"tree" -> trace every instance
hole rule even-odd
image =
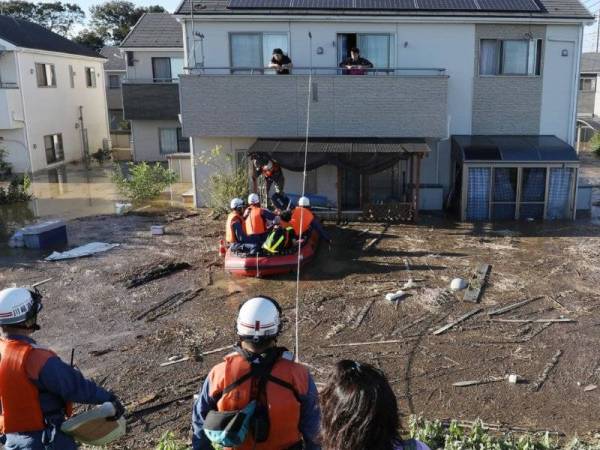
[[[105,46],[105,37],[99,34],[94,30],[85,29],[80,31],[78,35],[74,37],[74,41],[98,52]]]
[[[25,1],[0,1],[0,14],[6,15],[31,21],[45,27],[52,31],[67,37],[74,24],[83,22],[85,15],[84,11],[75,3],[63,3],[60,1],[45,3],[36,3]]]
[[[119,45],[143,14],[147,12],[166,12],[162,6],[157,5],[145,7],[136,7],[132,2],[124,0],[110,0],[105,3],[90,8],[92,29],[100,36],[114,45]]]

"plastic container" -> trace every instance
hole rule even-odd
[[[39,223],[26,227],[21,230],[25,247],[32,249],[43,249],[60,247],[66,245],[68,241],[65,223],[61,220],[54,220]]]
[[[126,432],[126,419],[122,417],[116,421],[110,421],[106,419],[114,416],[116,412],[114,406],[111,402],[107,402],[91,410],[75,416],[65,421],[61,427],[61,431],[71,436],[79,442],[90,445],[97,446],[101,446],[106,445],[122,437]]]

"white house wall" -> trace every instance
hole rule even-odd
[[[17,173],[29,172],[29,154],[26,143],[25,131],[23,127],[18,129],[6,130],[0,130],[0,135],[3,139],[0,143],[0,148],[7,150],[6,161],[11,164],[14,172]]]
[[[70,55],[48,54],[29,51],[19,52],[18,61],[21,77],[19,84],[23,97],[26,123],[29,139],[29,149],[31,161],[30,170],[34,172],[47,168],[44,144],[44,136],[58,133],[62,133],[65,162],[80,160],[82,156],[82,142],[80,128],[76,127],[79,117],[79,106],[83,107],[84,126],[88,129],[89,151],[93,153],[103,146],[103,140],[109,138],[108,121],[103,64],[100,60],[91,59]],[[55,65],[56,81],[57,86],[53,88],[43,88],[37,86],[35,63],[47,63]],[[85,67],[95,68],[96,78],[96,88],[86,88]],[[72,66],[75,73],[75,87],[71,89],[69,67]]]
[[[133,150],[134,162],[147,161],[154,162],[167,160],[166,155],[160,153],[159,128],[177,128],[181,126],[178,121],[159,120],[131,120],[131,133],[133,145]]]
[[[134,59],[134,66],[127,66],[126,78],[132,80],[149,81],[153,80],[152,58],[157,57],[184,58],[183,48],[181,51],[163,51],[159,50],[137,51],[133,51]],[[178,74],[172,74],[174,79]]]

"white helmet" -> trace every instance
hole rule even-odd
[[[248,204],[252,205],[261,203],[260,202],[260,199],[258,195],[255,193],[251,193],[248,197]]]
[[[303,207],[310,207],[310,201],[308,197],[304,196],[303,196],[299,198],[298,202],[298,206]]]
[[[279,335],[281,328],[280,323],[281,308],[277,302],[273,299],[265,296],[260,296],[248,300],[241,306],[236,323],[236,330],[239,337],[243,339],[258,342],[268,339],[272,339]]]
[[[230,207],[231,209],[235,209],[242,208],[243,206],[243,200],[239,198],[233,198],[230,203]]]
[[[25,288],[8,288],[0,291],[0,325],[15,325],[23,323],[30,319],[35,318],[42,308],[41,301],[41,295],[36,291],[32,291]]]

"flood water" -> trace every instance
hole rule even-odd
[[[7,240],[16,229],[41,220],[58,218],[66,220],[83,217],[115,213],[115,202],[123,201],[111,179],[112,165],[108,164],[103,167],[95,166],[88,170],[81,164],[69,164],[59,168],[40,172],[33,177],[30,191],[33,195],[31,202],[8,205],[0,205],[0,265],[5,265],[11,261],[27,259],[37,259],[41,256],[30,250],[8,248]],[[192,187],[188,183],[177,183],[172,186],[169,192],[165,193],[162,198],[170,206],[183,206],[180,195]]]

